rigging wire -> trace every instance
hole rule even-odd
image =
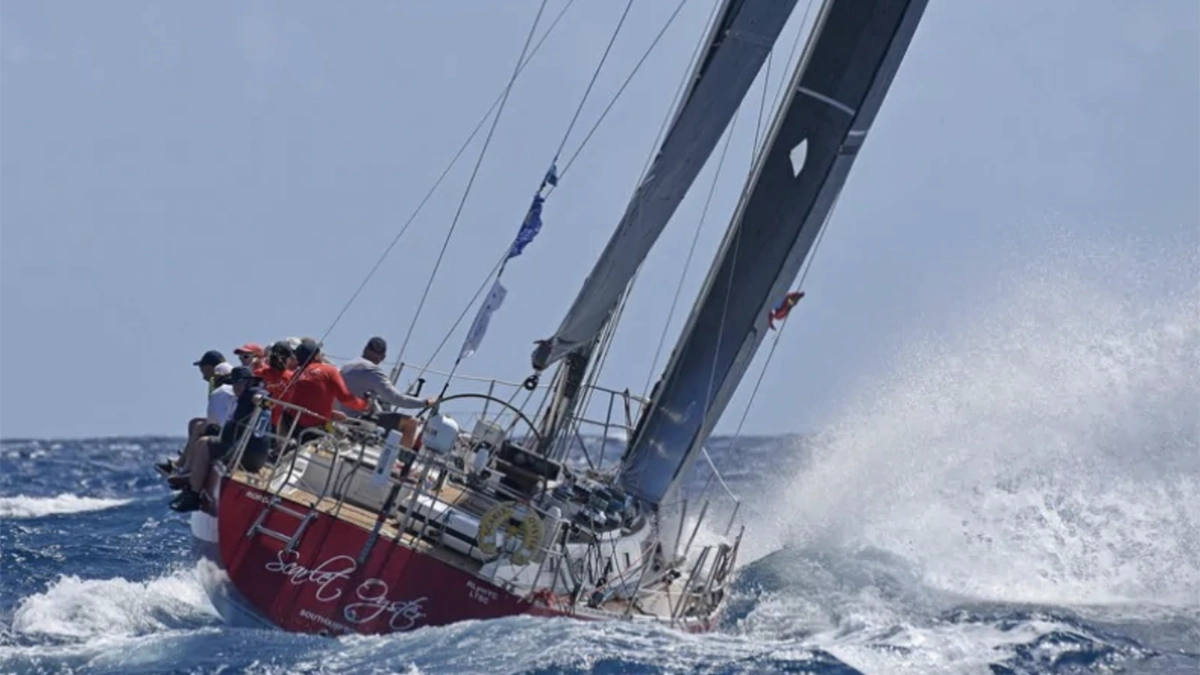
[[[767,357],[757,379],[750,398],[731,441],[731,446],[735,448],[746,419],[756,397],[787,320],[786,316],[773,340]],[[765,106],[770,66],[774,50],[768,55],[767,76],[764,80],[758,126],[752,153],[750,172],[751,177],[762,153],[766,149],[759,146],[763,130],[763,113]],[[813,0],[809,0],[801,19],[797,34],[784,65],[785,69],[793,60],[802,38],[806,35],[804,27],[812,8]],[[702,444],[701,451],[712,473],[701,492],[707,492],[715,476],[728,494],[733,495],[714,463],[706,446]],[[818,248],[825,229],[823,225],[809,257],[807,258],[797,287],[802,287],[804,279]],[[785,86],[790,78],[786,76],[780,80],[771,109],[777,110],[782,102]]]
[[[559,175],[560,179],[564,177],[598,128],[651,53],[657,45],[667,30],[674,21],[687,0],[680,0],[667,21],[638,61],[629,75],[621,85],[618,90],[589,131],[580,145],[568,160]]]
[[[682,270],[666,321],[655,352],[655,356],[642,391],[648,395],[667,336],[697,244],[699,236],[707,217],[709,209],[726,157],[741,108],[740,105],[730,123],[726,138],[710,188]],[[761,135],[766,102],[766,97],[773,58],[774,50],[768,53],[763,79],[762,94],[758,119],[752,150],[751,172]]]
[[[628,0],[627,4],[618,21],[601,57],[594,70],[583,95],[563,136],[551,162],[551,167],[544,176],[538,191],[539,195],[548,185],[552,191],[559,181],[556,176],[552,182],[550,176],[555,176],[557,171],[556,167],[558,159],[591,93],[595,83],[606,62],[612,47],[620,33],[634,1]],[[494,272],[497,282],[505,270],[509,255],[500,263],[499,271]],[[457,369],[460,359],[456,359],[452,372]],[[515,244],[510,244],[508,251]],[[526,217],[529,217],[528,211]]]
[[[382,253],[323,334],[320,341],[324,341],[340,321],[420,213],[479,132],[493,112],[506,95],[509,87],[505,87],[497,97],[453,156],[450,161]],[[525,69],[557,26],[569,8],[574,4],[575,0],[568,0],[524,60],[519,66],[518,73]]]
[[[764,116],[766,109],[766,103],[767,91],[773,58],[774,49],[768,55],[766,64],[760,101],[760,107],[753,145],[751,147],[751,161],[747,180],[750,180],[756,163],[761,152],[760,145],[764,129]],[[772,107],[773,110],[777,109],[777,105]]]
[[[593,73],[582,98],[572,118],[554,155],[555,161],[560,156],[573,129],[579,118],[581,113],[615,41],[628,15],[634,0],[629,0],[606,47],[596,68]]]
[[[434,352],[421,368],[418,374],[418,378],[427,371],[463,320],[467,315],[476,301],[489,286],[493,277],[500,269],[507,257],[508,248],[506,246],[505,253],[495,265],[478,288],[450,328],[442,338]]]
[[[752,147],[751,174],[759,152],[758,146],[761,138],[763,121],[767,91],[769,84],[769,75],[775,49],[772,49],[768,56],[763,84],[762,99],[760,103],[759,120],[759,124],[756,130],[756,135],[754,143]],[[796,37],[784,65],[790,63],[796,52],[800,43],[801,39],[805,34],[803,28],[812,9],[813,0],[809,0],[799,26]],[[654,376],[654,370],[661,355],[661,350],[665,340],[667,328],[665,328],[657,349],[653,367],[651,367],[645,387],[643,391],[645,396],[649,396],[650,392],[650,382]],[[631,290],[636,282],[641,270],[641,266],[639,266],[630,282],[630,286],[617,309],[616,317],[619,317],[624,308],[627,299]],[[782,96],[784,87],[789,78],[785,77],[781,81],[778,87],[773,108],[777,108]],[[678,297],[679,293],[677,289],[676,298],[672,303],[672,308],[671,312],[673,313]],[[689,264],[692,254],[690,250],[688,258],[689,263],[685,263],[684,275],[686,275],[687,265]],[[716,468],[712,466],[711,458],[708,462],[715,472]],[[719,5],[714,6],[713,14],[715,14]],[[706,457],[708,453],[706,449],[703,450]],[[695,244],[695,238],[693,241],[693,251]],[[712,17],[710,15],[710,25],[712,21]],[[705,209],[707,211],[707,203]],[[682,286],[682,278],[680,284]]]
[[[730,269],[725,291],[725,298],[722,304],[721,321],[717,333],[709,380],[702,413],[702,418],[707,418],[711,404],[713,389],[716,380],[717,368],[727,320],[727,316],[737,271],[738,254],[740,250],[740,240],[742,232],[740,221],[735,224],[731,243],[727,238],[726,243],[732,245],[732,253],[728,258]],[[753,175],[761,160],[765,160],[765,156],[752,157],[750,174],[742,192],[742,198],[746,198],[747,190],[754,188]],[[713,275],[712,279],[715,287],[720,269],[713,269]],[[765,95],[760,104],[760,123],[762,118],[761,105],[765,104]],[[734,218],[739,218],[739,214],[735,213]],[[766,85],[766,81],[764,77],[764,92]]]
[[[511,77],[488,132],[452,221],[427,282],[425,288],[401,346],[400,353],[401,359],[415,328],[447,249],[488,148],[512,88],[521,70],[521,65],[529,48],[546,5],[547,0],[542,0]]]
[[[675,118],[688,84],[695,78],[695,69],[702,51],[709,41],[709,36],[714,28],[719,9],[725,4],[722,0],[716,0],[705,24],[710,27],[698,39],[691,58],[692,69],[687,70],[681,78],[673,98],[672,103],[664,117],[644,164],[642,172],[635,187],[644,181],[664,139],[671,121]],[[596,363],[589,375],[589,381],[593,384],[597,382],[607,360],[608,351],[628,301],[643,269],[644,261],[635,270],[625,291],[620,298],[612,317],[607,323],[612,326],[612,333],[607,341],[603,341],[596,357]],[[586,395],[581,409],[585,409],[590,403],[590,392]]]
[[[763,81],[758,123],[756,127],[755,139],[752,148],[750,175],[752,175],[760,153],[758,146],[762,137],[764,117],[766,108],[767,93],[769,86],[770,69],[773,59],[774,49],[768,55],[766,70]],[[787,60],[785,64],[791,61],[797,50],[801,39],[805,33],[803,27],[811,10],[813,0],[809,0],[798,31]],[[622,314],[633,287],[636,282],[641,270],[640,264],[633,276],[630,284],[622,298],[614,315],[613,323],[617,322]],[[654,363],[650,371],[649,378],[646,383],[646,390],[648,391],[658,360],[661,356],[661,352],[669,326],[669,319],[660,340],[656,352]],[[712,461],[706,448],[702,446],[703,453],[714,475],[721,483],[726,492],[733,495],[720,475]],[[701,218],[701,227],[707,214],[712,195],[712,191],[715,187],[717,177],[714,175],[714,181],[709,193]],[[699,232],[699,226],[696,235],[693,240],[684,269],[684,278],[693,255]],[[776,108],[782,96],[784,86],[789,78],[785,78],[781,81],[776,97]],[[729,144],[729,138],[727,138],[717,170],[718,176]],[[709,398],[711,398],[711,392],[715,379],[715,372],[716,364],[714,360],[713,372],[710,377],[709,390]],[[671,308],[670,313],[674,313],[681,289],[677,289]],[[734,253],[736,257],[740,237],[735,237],[734,244]],[[732,289],[727,289],[725,307],[726,313],[728,309],[729,295]],[[718,348],[723,332],[723,321],[722,328],[718,335]],[[602,354],[601,367],[603,362],[603,357],[608,354]],[[706,398],[706,410],[709,402]],[[680,287],[682,286],[683,278],[681,278]],[[778,335],[776,335],[776,345],[778,339]],[[742,426],[739,425],[739,433]],[[569,167],[571,162],[567,162]],[[573,156],[571,161],[575,160]],[[814,255],[816,250],[814,246]],[[649,164],[648,160],[647,169]]]
[[[629,0],[592,75],[588,85],[555,153],[555,162],[563,149],[589,97],[595,83],[625,22],[634,0]],[[505,246],[505,254],[489,273],[441,341],[431,357],[422,368],[418,377],[426,371],[439,354],[455,331],[494,276],[498,279],[503,273],[511,245]],[[450,375],[455,372],[460,362],[456,359]]]
[[[733,436],[731,440],[731,446],[736,447],[746,420],[756,398],[767,370],[772,359],[789,317],[785,317],[772,341],[772,345],[761,369]],[[801,290],[822,241],[830,218],[841,195],[835,199],[817,236],[812,249],[806,259],[795,287]],[[796,39],[790,52],[787,63],[790,63],[798,47],[801,37],[805,35],[803,28],[812,6],[812,0],[808,2]],[[783,93],[785,79],[781,83],[777,92],[775,107],[780,103]],[[705,455],[711,467],[712,461],[705,448]]]
[[[657,155],[671,121],[675,118],[683,96],[689,82],[694,76],[694,70],[687,70],[680,80],[670,105],[647,155],[641,174],[635,187],[644,180],[655,157]],[[707,37],[714,23],[717,12],[722,5],[722,0],[717,0],[712,9],[706,24],[710,26],[710,30],[702,33],[696,44],[690,62],[694,69],[701,52],[707,42]]]
[[[575,0],[569,0],[559,12],[533,48],[529,51],[529,45],[547,0],[543,0],[533,27],[526,41],[514,72],[508,84],[480,120],[411,214],[399,231],[381,254],[364,278],[317,341],[319,345],[323,344],[380,267],[390,253],[411,225],[482,127],[492,112],[498,105],[501,109],[515,80],[538,52]],[[390,379],[394,381],[398,378],[400,370],[403,366],[403,356],[404,346],[402,346],[396,365],[391,373]],[[287,393],[297,380],[294,378],[288,382],[280,396]],[[405,346],[409,339],[406,335]],[[495,119],[499,119],[499,111]],[[426,295],[429,289],[427,285]]]
[[[560,184],[570,165],[588,143],[592,136],[648,57],[653,51],[663,35],[674,21],[686,0],[681,0],[662,28],[644,52],[621,86],[609,102],[604,110],[564,168],[558,175]],[[441,341],[439,345],[422,370],[426,370],[444,347],[452,335],[469,312],[470,308],[488,286],[492,278],[504,263],[504,257],[491,270],[466,307],[453,324]],[[654,155],[653,149],[649,156],[643,173],[647,170]],[[506,257],[509,249],[507,245],[504,252]],[[393,377],[398,375],[398,371],[393,371]],[[666,119],[662,127],[666,128]]]
[[[790,314],[785,316],[777,331],[767,356],[731,441],[731,445],[735,447],[763,380],[766,372],[787,324]],[[796,287],[801,289],[810,270],[827,229],[829,219],[836,207],[839,196],[834,201],[824,223],[819,231],[811,252],[806,260]]]
[[[705,399],[704,416],[707,417],[715,381],[720,349],[723,338],[727,314],[736,272],[736,259],[740,244],[741,227],[738,228],[733,241],[733,254],[731,260],[731,269],[725,299],[722,308],[722,320],[718,330],[716,346],[714,353],[708,388]],[[762,137],[770,70],[772,64],[774,49],[768,55],[761,96],[759,113],[755,131],[755,139],[752,147],[751,160],[742,197],[745,198],[745,190],[751,187],[756,169],[765,158],[759,144]],[[728,494],[733,495],[712,460],[705,443],[701,443],[701,451],[712,472],[702,492],[706,493],[714,477],[719,481]],[[772,107],[778,115],[778,104]]]
[[[550,168],[544,176],[538,191],[539,195],[548,185],[550,189],[543,198],[552,192],[558,181],[556,176],[552,182],[550,176],[555,175],[557,171],[556,167],[558,159],[586,103],[602,69],[628,15],[634,0],[629,0],[594,70],[583,95],[553,157]],[[497,282],[506,270],[507,256],[495,274]],[[451,372],[456,370],[460,362],[457,358]]]
[[[589,369],[583,388],[583,399],[580,406],[578,406],[572,411],[567,411],[568,418],[580,409],[586,410],[586,406],[590,405],[591,397],[593,391],[592,387],[597,381],[600,367]],[[669,116],[664,118],[662,125],[660,127],[656,141],[652,146],[651,152],[648,155],[639,182],[644,179],[646,173],[654,156],[654,147],[658,145],[658,140],[663,134],[669,120]],[[555,154],[555,162],[556,162],[566,144],[567,137],[578,118],[583,106],[582,100],[580,105],[563,140]],[[567,421],[568,433],[563,436],[565,438],[573,434],[578,436],[580,423],[577,419],[568,419]],[[551,398],[555,396],[556,387],[549,387],[545,393],[541,405],[545,406],[549,404]],[[599,358],[598,362],[601,368],[604,360],[606,346],[602,337],[598,350],[599,352]],[[618,32],[632,4],[632,0],[630,1],[625,10],[617,27]],[[608,52],[616,38],[615,32],[609,44],[601,61],[603,65],[603,59],[607,57]],[[590,132],[581,144],[580,148],[576,151],[576,156],[580,152],[591,136]],[[599,71],[598,67],[586,92],[590,92],[592,85],[595,81]],[[678,99],[683,84],[682,81],[676,93],[676,99]],[[664,29],[674,20],[674,13],[669,19]],[[562,372],[561,365],[556,371],[556,379]],[[653,49],[656,42],[652,42],[646,53]],[[626,81],[630,80],[636,72],[637,66]],[[619,90],[614,98],[619,97],[622,92]],[[597,126],[603,118],[603,113],[597,122]],[[603,458],[603,454],[601,454],[601,461]],[[612,103],[607,107],[611,108]],[[569,452],[569,447],[565,454]]]
[[[716,17],[724,1],[716,0],[706,22],[709,27],[697,40],[689,61],[692,66],[680,78],[673,97],[652,144],[634,188],[635,190],[646,178],[673,119],[677,116],[680,104],[691,80],[695,78],[695,69],[703,49],[709,41],[708,37],[714,28]],[[632,291],[636,285],[638,274],[641,274],[642,265],[638,264],[610,319],[606,323],[599,340],[593,357],[594,363],[589,370],[582,400],[576,409],[586,411],[592,403],[595,384],[600,381],[600,375],[608,361],[608,352],[617,333],[617,329]],[[669,27],[678,12],[678,8],[666,22]],[[575,419],[574,428],[577,433],[580,422]],[[655,48],[652,42],[650,49]]]
[[[647,48],[580,144],[563,169],[559,174],[560,181],[583,150],[622,94],[656,46],[662,37],[676,19],[686,0],[681,0],[675,8],[662,28]],[[615,328],[615,324],[619,319],[630,289],[628,287],[614,314],[614,319],[610,321],[611,329],[607,326],[605,331],[600,339],[596,361],[596,366],[592,368],[588,375],[586,384],[594,385],[598,379],[599,375],[607,358],[607,347],[611,342]],[[655,155],[655,150],[665,132],[671,117],[670,110],[664,119],[658,133],[658,138],[647,157],[639,183],[643,180]],[[575,123],[583,106],[582,102],[555,156],[555,162],[563,148],[569,134]],[[584,410],[590,403],[593,388],[585,385],[582,406]],[[674,103],[678,103],[687,80],[685,76],[678,86]],[[553,393],[553,388],[549,388],[543,398],[542,405],[546,406]],[[633,0],[631,0],[616,28],[618,33]],[[616,36],[615,32],[601,61],[602,65]],[[703,39],[698,43],[693,58],[693,63],[703,44]],[[465,311],[455,323],[451,330],[452,332],[465,316]],[[486,280],[483,285],[476,293],[476,299],[487,284]],[[443,347],[449,336],[447,336],[439,346],[438,351]],[[716,12],[716,6],[710,16],[710,24]],[[599,65],[597,71],[592,77],[593,84],[599,71]],[[577,432],[579,422],[575,421],[573,426]],[[630,288],[637,275],[636,269],[634,276],[631,281]],[[587,92],[591,90],[592,84],[590,83]],[[555,190],[553,185],[549,191]]]
[[[792,62],[801,41],[806,34],[811,35],[812,29],[806,32],[804,26],[811,11],[813,4],[813,0],[809,0],[801,20],[800,25],[787,59],[784,63],[785,73],[788,73],[787,66]],[[781,80],[779,84],[774,98],[773,109],[779,108],[784,92],[785,87],[790,78],[785,75]]]
[[[655,351],[655,355],[648,373],[647,379],[643,388],[643,392],[648,392],[657,369],[658,364],[681,294],[698,242],[700,234],[705,225],[710,207],[732,139],[740,108],[734,114],[727,131],[725,141],[706,198],[698,223],[695,229],[685,262]]]

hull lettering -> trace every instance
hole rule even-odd
[[[278,573],[288,577],[293,585],[308,583],[314,584],[317,588],[315,595],[316,599],[323,602],[329,602],[338,599],[342,594],[341,583],[334,583],[349,577],[357,567],[355,560],[348,556],[337,556],[327,559],[315,568],[308,569],[295,562],[286,562],[282,551],[277,553],[277,560],[266,563],[265,568],[268,572]],[[297,555],[292,551],[293,558]]]
[[[474,581],[468,581],[466,585],[468,589],[469,597],[483,605],[487,605],[498,597],[498,592],[475,583]]]
[[[426,617],[423,604],[428,600],[425,596],[407,600],[395,600],[388,597],[390,589],[387,583],[377,578],[369,578],[358,584],[351,597],[355,600],[344,607],[342,618],[348,623],[357,625],[371,622],[386,614],[391,629],[395,631],[408,630],[421,624]],[[276,560],[265,563],[266,571],[287,577],[292,585],[312,584],[315,588],[314,597],[319,602],[326,603],[335,601],[342,597],[344,582],[357,570],[357,563],[353,558],[343,555],[331,557],[312,568],[307,568],[295,562],[296,552],[290,552],[291,560],[286,559],[283,551],[276,553]],[[301,616],[328,626],[340,626],[337,622],[308,610],[301,610]]]
[[[343,611],[345,620],[355,624],[370,622],[384,614],[390,614],[389,625],[393,630],[401,631],[413,628],[425,618],[422,605],[428,599],[423,596],[414,600],[392,601],[387,598],[389,589],[386,583],[377,579],[370,579],[359,585],[355,594],[361,602],[348,604]]]

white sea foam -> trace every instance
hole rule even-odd
[[[133,500],[127,499],[84,497],[68,493],[64,493],[51,497],[32,497],[21,495],[10,497],[0,497],[0,518],[27,519],[49,516],[97,511],[124,506]]]
[[[187,624],[214,619],[216,615],[193,569],[176,571],[147,581],[130,581],[122,578],[108,579],[85,579],[72,575],[58,577],[45,591],[21,599],[13,615],[12,630],[17,633],[79,639],[141,635]]]

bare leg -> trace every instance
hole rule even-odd
[[[198,437],[208,422],[206,418],[194,418],[188,422],[188,435],[189,441],[193,440]]]
[[[168,476],[178,471],[188,463],[188,450],[202,434],[208,423],[207,418],[194,418],[188,421],[187,430],[187,440],[184,447],[177,456],[155,464],[155,466],[164,476]]]
[[[402,432],[401,445],[412,450],[416,441],[419,425],[415,418],[406,418],[399,423],[399,430]]]
[[[176,463],[178,467],[178,473],[185,473],[191,469],[194,463],[192,458],[196,448],[200,443],[203,437],[200,435],[207,424],[206,420],[201,420],[202,424],[196,429],[196,435],[190,438],[188,442]]]

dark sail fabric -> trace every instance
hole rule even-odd
[[[925,0],[833,0],[825,4],[790,86],[790,92],[774,121],[765,150],[655,394],[629,446],[621,468],[621,485],[631,494],[648,503],[659,504],[693,460],[723,412],[768,331],[769,312],[795,278],[829,214],[904,55],[926,4]]]
[[[602,330],[639,267],[697,177],[758,74],[793,9],[796,0],[735,0],[727,2],[715,24],[706,50],[697,62],[690,86],[643,182],[639,185],[613,235],[554,336],[543,342],[533,355],[534,369],[543,370],[566,354],[591,343]]]

